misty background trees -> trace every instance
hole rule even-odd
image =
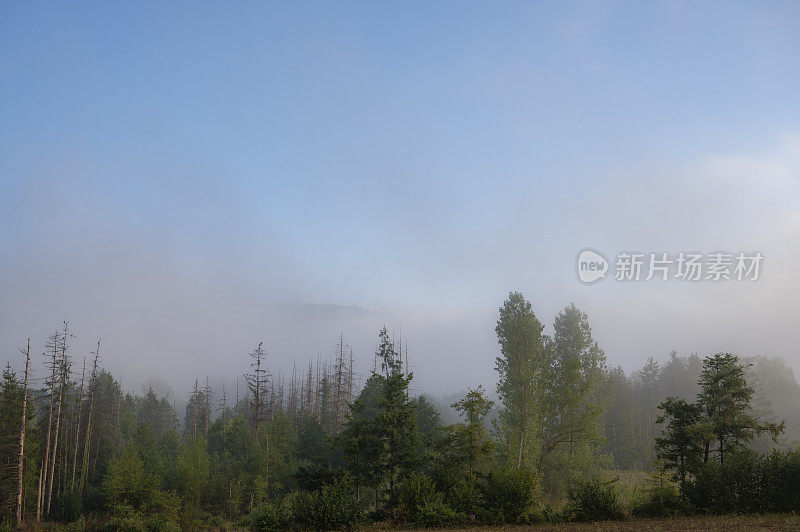
[[[497,393],[480,383],[471,383],[455,398],[413,394],[409,354],[385,327],[378,332],[372,368],[355,368],[352,350],[341,334],[331,357],[285,375],[271,367],[267,342],[258,342],[250,353],[241,353],[242,388],[214,390],[207,376],[198,376],[180,414],[172,401],[149,388],[142,395],[127,391],[101,364],[101,341],[85,357],[71,350],[72,331],[66,321],[42,343],[43,379],[31,379],[29,347],[22,350],[25,371],[17,373],[10,364],[4,369],[0,391],[1,518],[6,522],[41,520],[71,521],[89,515],[105,526],[160,529],[228,520],[256,528],[296,526],[343,526],[365,518],[437,525],[477,519],[482,522],[531,522],[538,504],[562,506],[590,491],[614,490],[598,479],[613,471],[649,471],[673,482],[682,503],[723,507],[723,501],[699,499],[700,482],[712,483],[747,460],[751,471],[789,467],[800,433],[800,388],[787,364],[776,358],[740,358],[731,354],[649,357],[641,369],[628,375],[619,367],[609,369],[605,353],[593,338],[588,315],[572,304],[557,313],[549,336],[526,297],[514,291],[499,309],[496,330],[499,344]]]

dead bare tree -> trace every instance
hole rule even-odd
[[[23,512],[22,508],[23,498],[23,482],[24,446],[26,433],[27,419],[27,393],[28,377],[30,357],[30,338],[28,338],[26,350],[23,352],[21,348],[19,352],[24,353],[26,359],[24,379],[22,413],[20,435],[20,445],[18,467],[18,489],[17,496],[16,517],[17,527],[21,528],[23,520]]]
[[[93,360],[93,367],[90,380],[90,390],[89,413],[87,420],[87,427],[84,442],[84,450],[82,458],[82,469],[80,491],[83,492],[88,472],[89,460],[89,456],[91,437],[94,419],[95,403],[95,399],[97,384],[97,367],[100,349],[100,338],[98,340]]]
[[[45,443],[45,452],[42,465],[37,500],[37,521],[41,520],[44,498],[44,492],[47,486],[47,478],[49,470],[51,441],[51,431],[52,427],[56,380],[56,373],[58,365],[58,351],[60,344],[60,331],[57,331],[49,337],[45,346],[49,353],[50,360],[45,365],[51,369],[51,375],[48,382],[50,395],[47,432]]]
[[[305,408],[309,414],[313,414],[313,405],[312,401],[313,387],[313,380],[312,376],[313,366],[313,361],[309,363],[308,374],[307,374],[305,394],[306,399],[305,404]]]
[[[211,401],[211,397],[212,393],[211,389],[209,385],[209,380],[207,375],[206,377],[204,390],[205,410],[205,424],[204,431],[206,438],[208,435],[208,431],[210,423]]]
[[[75,439],[71,485],[71,490],[74,491],[77,466],[78,450],[80,438],[81,416],[84,385],[86,364],[86,359],[84,356],[83,363],[81,382],[79,393],[77,399],[77,419],[75,429]]]
[[[245,374],[245,378],[251,395],[250,403],[251,413],[251,424],[254,428],[261,422],[266,420],[266,402],[268,395],[268,386],[269,372],[263,367],[267,354],[263,348],[263,342],[260,342],[257,347],[250,355],[252,361],[250,367],[253,369],[251,373]]]
[[[290,395],[288,401],[287,407],[288,413],[294,423],[298,407],[297,387],[296,378],[296,362],[293,366],[291,382],[289,392]]]
[[[227,407],[226,400],[226,392],[225,387],[223,384],[222,390],[221,409],[221,413],[223,422],[223,426],[226,422],[226,411]]]
[[[336,386],[335,387],[335,435],[339,433],[340,427],[343,422],[343,416],[345,411],[346,397],[345,388],[347,384],[347,376],[345,373],[345,362],[344,355],[346,347],[343,340],[343,333],[340,334],[337,353],[335,375]]]
[[[46,511],[49,516],[52,499],[52,493],[55,474],[55,466],[57,461],[59,437],[61,429],[61,422],[64,391],[69,377],[70,368],[70,364],[67,353],[68,349],[67,339],[71,336],[68,331],[68,322],[64,321],[64,330],[61,336],[61,343],[60,347],[61,355],[59,361],[59,392],[58,396],[55,435],[54,440],[52,458],[50,469]]]

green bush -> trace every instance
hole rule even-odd
[[[568,489],[569,506],[573,520],[587,522],[624,519],[625,513],[619,501],[614,484],[617,480],[603,481],[596,477],[586,481],[581,481],[575,484]]]
[[[641,517],[670,517],[687,513],[689,509],[688,505],[677,489],[670,485],[654,486],[647,490],[643,498],[635,501],[632,505],[631,512],[634,516]]]
[[[448,500],[450,505],[453,509],[466,515],[476,515],[480,513],[481,495],[478,484],[474,476],[470,475],[456,482],[448,494]]]
[[[419,509],[427,503],[440,500],[436,492],[434,481],[425,475],[416,473],[412,473],[397,484],[396,489],[395,498],[392,505],[396,510],[395,519],[407,521],[414,520]]]
[[[53,507],[50,516],[54,520],[62,522],[71,522],[75,521],[79,518],[83,511],[80,495],[72,491],[68,491],[56,495],[53,502]]]
[[[112,513],[113,517],[106,525],[104,529],[108,531],[125,532],[148,532],[145,516],[141,513],[136,511],[131,505],[121,503],[114,506]]]
[[[292,501],[292,522],[299,527],[329,530],[352,526],[362,522],[364,515],[364,509],[354,493],[354,489],[349,482],[338,480],[332,484],[327,485],[314,492],[297,492]]]
[[[414,522],[419,526],[431,528],[439,528],[451,525],[459,524],[467,520],[465,515],[454,510],[449,506],[441,501],[431,500],[418,507],[414,517]]]
[[[757,505],[759,512],[800,512],[800,451],[791,451],[787,453],[782,453],[776,450],[765,456],[760,460],[758,489],[759,501]]]
[[[480,486],[481,495],[483,500],[483,517],[493,522],[506,523],[517,523],[522,516],[528,514],[534,502],[535,479],[531,473],[523,469],[496,470],[484,478]]]
[[[526,524],[546,523],[553,524],[558,524],[568,522],[572,516],[569,508],[557,510],[547,506],[546,506],[537,511],[532,513],[526,521]]]
[[[290,514],[281,500],[276,501],[265,501],[256,506],[242,519],[241,523],[245,526],[252,530],[266,531],[287,529],[290,523]]]
[[[754,453],[749,451],[730,456],[725,463],[711,462],[703,464],[696,473],[694,481],[687,489],[687,495],[692,504],[702,511],[713,513],[746,512],[757,511],[761,505],[757,502],[759,483],[757,478],[759,457]]]
[[[685,495],[690,503],[700,510],[711,513],[744,512],[764,513],[771,512],[800,512],[800,451],[792,451],[785,453],[775,451],[765,456],[760,456],[752,451],[745,451],[728,455],[724,463],[710,462],[702,465],[695,474],[695,478],[687,487]]]
[[[180,532],[181,528],[176,521],[172,519],[167,515],[160,514],[145,518],[145,523],[146,527],[149,532]]]

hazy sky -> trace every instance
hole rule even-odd
[[[131,387],[155,375],[183,390],[197,377],[227,379],[246,370],[247,353],[262,339],[278,370],[332,353],[339,331],[353,344],[364,373],[370,368],[378,330],[384,323],[407,340],[417,389],[439,393],[483,383],[493,389],[496,311],[510,290],[522,290],[548,327],[557,311],[572,301],[589,313],[595,336],[612,364],[635,370],[650,355],[719,351],[780,355],[800,369],[796,332],[800,318],[800,8],[798,2],[551,2],[456,2],[2,3],[0,24],[0,361],[21,362],[16,349],[30,335],[38,355],[48,334],[67,318],[74,329],[73,354],[79,360],[102,335],[103,363]],[[576,255],[587,246],[613,257],[619,252],[760,251],[765,257],[760,281],[748,283],[615,282],[581,285],[575,274]]]

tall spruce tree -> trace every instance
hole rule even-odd
[[[702,409],[700,405],[689,403],[683,399],[669,397],[658,406],[661,413],[656,422],[660,424],[665,424],[665,428],[662,434],[655,439],[656,456],[663,461],[665,467],[675,471],[674,478],[680,481],[681,489],[685,489],[687,474],[696,470],[703,457],[703,440]]]
[[[747,383],[744,367],[736,356],[728,353],[723,353],[708,357],[704,360],[699,382],[701,389],[698,400],[709,424],[709,430],[715,440],[715,451],[720,462],[724,463],[726,455],[738,450],[758,435],[768,433],[776,437],[785,429],[785,422],[779,424],[760,420],[753,412],[751,400],[755,391]],[[705,461],[709,459],[709,453],[712,442],[708,439],[705,443]]]

